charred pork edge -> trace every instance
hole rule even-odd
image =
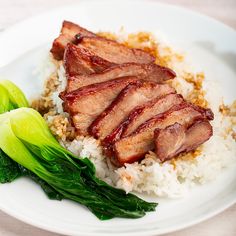
[[[71,43],[68,43],[65,49],[64,57],[63,58],[63,62],[66,74],[67,79],[71,76],[75,76],[79,74],[74,72],[72,73],[70,69],[67,67],[71,67],[71,65],[80,63],[81,67],[84,64],[80,62],[84,62],[86,65],[90,66],[90,70],[91,72],[89,74],[100,72],[104,71],[104,70],[114,66],[117,64],[108,61],[94,54],[87,49],[82,47],[77,46]],[[75,59],[71,61],[71,56],[75,57]],[[88,70],[88,67],[84,69]],[[87,73],[83,74],[87,76]]]
[[[168,115],[174,111],[185,108],[186,107],[191,107],[195,110],[199,112],[203,117],[209,120],[213,120],[214,118],[213,112],[209,109],[208,108],[206,109],[192,104],[188,102],[184,101],[184,102],[176,106],[175,106],[166,112],[159,114],[156,116],[155,116],[142,124],[142,125],[139,126],[135,132],[135,133],[139,133],[141,131],[145,129],[150,125],[153,123],[151,122],[156,122],[157,120],[161,120]]]
[[[144,131],[151,126],[153,122],[158,122],[158,120],[163,120],[170,114],[175,111],[189,107],[191,107],[197,111],[202,115],[204,116],[200,118],[206,119],[211,118],[212,118],[211,114],[209,118],[209,110],[211,111],[210,109],[206,109],[202,108],[203,109],[198,109],[200,107],[194,106],[191,104],[184,101],[184,102],[180,104],[175,106],[167,111],[160,114],[152,118],[140,125],[134,133],[124,138],[124,139],[128,138],[133,135],[137,134]],[[143,154],[139,154],[132,156],[128,162],[128,163],[132,163],[135,161],[139,160],[142,155],[143,157]],[[111,155],[115,155],[117,158],[118,154],[116,148],[113,147],[112,151],[109,150],[109,151]],[[197,107],[197,110],[196,108]],[[203,112],[204,111],[206,112]],[[122,166],[122,163],[121,164]]]
[[[159,66],[160,65],[153,64],[149,64],[129,63],[126,63],[122,64],[118,64],[110,67],[101,72],[94,73],[89,75],[67,75],[68,85],[67,83],[67,88],[66,90],[72,91],[78,88],[73,89],[73,85],[74,87],[78,81],[81,86],[79,87],[83,87],[83,80],[85,83],[84,87],[85,86],[92,84],[94,79],[96,79],[95,83],[99,83],[98,79],[103,77],[104,81],[100,81],[103,82],[113,79],[125,76],[136,76],[140,77],[140,80],[150,81],[159,83],[163,83],[165,81],[172,79],[174,79],[175,75],[173,71],[168,68]],[[132,69],[133,67],[135,71],[132,75],[131,73]],[[159,74],[158,74],[156,70],[159,70]],[[111,74],[114,72],[114,75]],[[127,73],[127,75],[124,74]]]
[[[113,130],[111,134],[109,135],[102,141],[103,145],[108,146],[112,145],[115,141],[119,140],[130,123],[140,115],[146,109],[144,108],[151,107],[153,104],[155,99],[155,103],[167,97],[172,94],[182,98],[182,95],[174,93],[169,93],[156,98],[148,102],[143,105],[135,107],[130,113],[126,120],[121,123],[117,128]]]
[[[89,134],[95,137],[95,138],[99,138],[98,137],[96,133],[97,133],[97,127],[100,122],[103,118],[107,116],[107,115],[111,110],[111,109],[117,105],[121,98],[125,97],[128,93],[129,93],[130,89],[135,88],[138,86],[142,85],[142,82],[140,81],[136,81],[138,82],[132,83],[130,84],[125,87],[119,94],[110,106],[103,111],[99,116],[91,125],[89,128]]]
[[[197,118],[190,124],[186,125],[182,125],[180,126],[184,126],[185,131],[185,135],[193,126],[195,126],[200,123],[206,122],[209,124],[210,132],[207,139],[206,139],[199,144],[195,145],[193,145],[190,147],[183,150],[181,150],[181,149],[184,144],[183,142],[182,146],[179,149],[175,151],[175,153],[170,156],[167,157],[163,159],[164,158],[159,159],[163,162],[171,159],[174,158],[180,154],[184,152],[188,152],[193,150],[200,146],[202,144],[209,140],[210,138],[213,134],[213,130],[212,126],[209,121],[208,119],[204,118]],[[161,131],[164,130],[169,129],[173,127],[177,124],[181,125],[177,122],[175,122],[175,123],[171,125],[166,127],[163,129],[156,128],[154,131],[154,140],[156,140],[160,134]],[[157,145],[155,141],[155,146]],[[156,153],[157,155],[159,154],[157,153]]]
[[[64,20],[62,24],[62,25],[59,36],[53,41],[52,47],[50,50],[54,58],[54,59],[59,60],[63,59],[63,57],[65,46],[61,39],[66,40],[68,44],[69,42],[74,43],[76,42],[76,37],[75,37],[79,32],[82,36],[83,34],[90,35],[90,37],[95,36],[97,35],[92,32],[87,30],[79,25],[69,21]],[[67,31],[64,29],[66,29],[73,32],[75,29],[76,27],[77,31],[72,37],[72,35],[65,32],[63,31]],[[71,28],[73,29],[70,29]]]
[[[81,35],[77,41],[78,44],[82,44],[83,46],[83,42],[87,40],[85,39],[92,40],[98,40],[98,41],[112,44],[111,46],[115,47],[119,47],[124,49],[125,50],[129,50],[130,53],[131,51],[135,56],[139,57],[142,57],[139,55],[135,55],[137,51],[138,52],[141,53],[147,57],[149,57],[150,61],[146,63],[154,63],[155,61],[155,57],[151,54],[141,49],[135,48],[131,48],[124,45],[120,43],[115,40],[108,39],[103,37],[97,37]]]

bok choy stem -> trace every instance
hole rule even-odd
[[[61,200],[63,197],[58,192],[32,172],[28,170],[21,165],[14,161],[0,149],[0,183],[6,183],[14,181],[17,177],[26,176],[32,179],[41,186],[43,190],[50,199],[54,199]],[[15,84],[10,81],[6,80],[0,80],[0,114],[4,113],[13,109],[21,107],[28,107],[28,102],[25,97],[23,93]]]

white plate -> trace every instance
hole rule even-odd
[[[0,74],[4,75],[19,85],[29,97],[39,92],[39,84],[32,74],[33,68],[40,62],[43,48],[57,36],[63,19],[74,21],[91,30],[116,31],[123,25],[128,32],[144,30],[156,33],[162,32],[170,42],[186,51],[197,69],[204,69],[208,79],[220,81],[227,101],[234,99],[236,83],[236,32],[230,28],[212,19],[181,8],[149,1],[121,2],[105,1],[101,2],[89,1],[83,2],[76,6],[66,7],[29,19],[12,27],[0,35],[0,66],[9,65],[2,69]],[[44,229],[60,233],[75,235],[150,235],[166,233],[192,225],[204,220],[224,210],[236,201],[236,179],[235,166],[223,172],[215,181],[200,187],[195,187],[184,199],[173,200],[158,199],[159,205],[156,212],[147,214],[144,218],[135,220],[123,219],[115,219],[103,222],[94,217],[88,210],[75,203],[68,201],[49,201],[39,187],[28,179],[19,179],[13,183],[0,186],[0,208],[9,214],[21,220]]]

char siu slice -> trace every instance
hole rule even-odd
[[[76,46],[76,45],[69,43],[66,48],[64,58],[64,65],[67,76],[84,75],[89,75],[89,74],[101,72],[106,69],[110,67],[115,65],[115,64],[101,58],[94,54],[90,51],[84,48]]]
[[[135,131],[141,124],[150,119],[154,116],[164,112],[168,110],[172,107],[181,103],[184,101],[183,97],[180,95],[175,93],[171,93],[171,94],[164,95],[160,97],[158,97],[146,103],[141,106],[138,106],[133,109],[128,116],[117,128],[113,130],[111,134],[106,137],[103,142],[103,144],[108,148],[111,144],[120,139],[120,137],[124,137],[129,135]]]
[[[79,34],[82,36],[96,36],[95,34],[85,29],[78,25],[68,21],[63,21],[63,22],[60,34],[54,41],[51,50],[51,52],[56,60],[62,60],[63,58],[65,48],[68,43],[75,43],[76,41],[75,35]]]
[[[157,97],[167,94],[175,92],[173,88],[166,84],[159,84],[148,82],[141,82],[133,84],[127,86],[104,112],[102,112],[92,124],[89,129],[91,135],[92,135],[96,138],[100,139],[104,139],[108,135],[122,122],[126,119],[129,114],[137,105],[141,105]]]
[[[73,122],[79,134],[87,134],[87,129],[94,119],[102,112],[107,108],[120,92],[126,86],[131,83],[137,82],[137,77],[123,77],[123,78],[111,80],[106,82],[89,85],[69,93],[61,93],[60,97],[61,97],[64,102],[63,104],[64,110],[68,112],[72,116]]]
[[[100,73],[96,73],[87,75],[68,76],[67,91],[68,92],[72,91],[84,86],[91,85],[89,84],[104,82],[113,79],[125,76],[136,76],[143,80],[151,81],[159,83],[161,83],[167,80],[173,79],[175,77],[175,73],[171,70],[169,68],[158,66],[160,65],[152,64],[125,63],[127,64],[116,65],[105,70]]]
[[[162,161],[165,161],[177,156],[179,154],[183,152],[188,152],[195,149],[200,145],[208,140],[213,134],[212,127],[208,120],[198,120],[192,123],[189,127],[176,123],[167,127],[163,129],[156,129],[154,133],[155,144],[157,157]]]
[[[117,42],[113,40],[109,40],[101,37],[90,37],[84,36],[78,41],[78,45],[80,45],[88,49],[93,52],[97,55],[107,60],[115,63],[120,64],[131,62],[140,63],[142,64],[153,63],[155,62],[155,57],[148,53],[140,49],[138,49],[130,48]]]

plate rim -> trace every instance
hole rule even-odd
[[[196,220],[193,220],[193,221],[189,223],[185,223],[181,224],[177,227],[168,227],[168,230],[164,229],[158,232],[156,230],[145,232],[147,231],[137,232],[138,231],[132,232],[128,232],[116,233],[112,232],[112,235],[118,236],[144,236],[156,234],[154,235],[162,235],[179,231],[186,229],[205,221],[221,213],[228,208],[233,205],[236,204],[236,198],[234,199],[233,199],[227,203],[222,205],[214,211],[211,212],[207,214],[206,213],[204,217],[200,217]],[[32,220],[28,217],[17,213],[13,211],[9,210],[9,208],[4,209],[6,208],[0,203],[0,210],[23,223],[45,230],[49,232],[63,234],[67,235],[88,236],[93,236],[95,235],[99,236],[103,236],[108,232],[102,231],[104,232],[96,232],[96,234],[93,231],[89,232],[87,231],[85,232],[72,231],[69,235],[67,230],[60,229],[60,230],[55,226],[47,226],[43,223],[39,223]]]

